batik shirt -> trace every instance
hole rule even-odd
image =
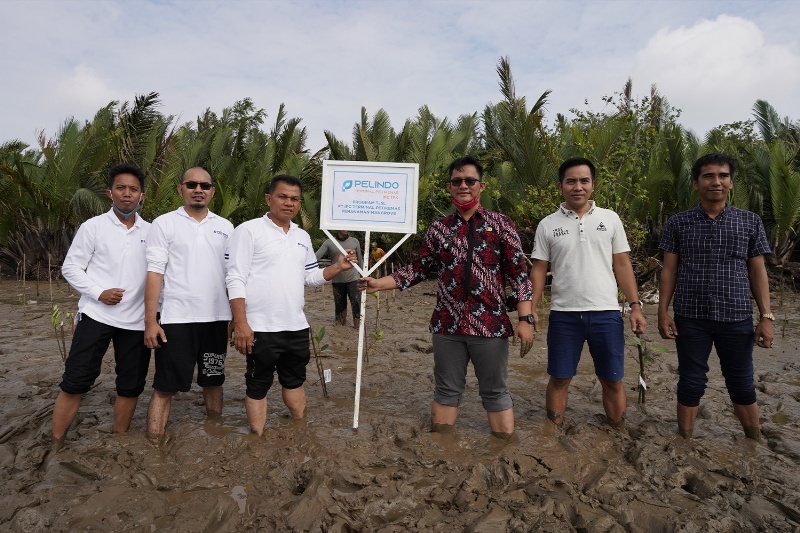
[[[727,205],[714,220],[699,206],[674,215],[667,221],[659,248],[678,255],[678,266],[677,281],[673,304],[674,314],[689,318],[698,318],[726,322],[740,321],[752,317],[752,309],[747,261],[752,257],[771,253],[761,218],[754,213]]]
[[[507,313],[505,285],[511,285],[511,301],[527,301],[532,299],[532,290],[519,237],[511,220],[506,215],[486,210],[480,207],[467,222],[457,212],[434,222],[425,234],[418,258],[392,275],[401,291],[433,275],[438,275],[437,303],[432,315],[429,330],[435,334],[468,335],[487,337],[507,337],[513,335],[514,330]]]

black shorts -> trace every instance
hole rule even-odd
[[[202,387],[211,386],[221,386],[225,381],[224,364],[226,358],[228,321],[217,321],[215,322],[171,324],[161,325],[168,342],[161,342],[161,348],[155,349],[155,372],[153,389],[163,392],[185,392],[190,390],[195,367],[198,367],[197,384]]]
[[[297,331],[289,331],[268,333],[264,332],[255,332],[253,350],[247,358],[247,368],[245,376],[246,384],[246,394],[250,399],[260,400],[264,398],[274,382],[274,374],[277,370],[279,382],[284,389],[294,389],[302,386],[306,379],[306,367],[310,360],[309,328]]]
[[[143,392],[152,352],[144,344],[144,332],[117,328],[97,321],[82,313],[75,330],[60,387],[67,394],[83,394],[90,390],[101,371],[102,360],[112,340],[114,349],[117,395],[123,397],[137,397]]]

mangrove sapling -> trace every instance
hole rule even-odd
[[[374,293],[373,294],[376,298],[377,303],[376,304],[376,314],[375,331],[378,331],[380,328],[380,304],[381,302],[380,293]]]
[[[48,256],[48,273],[49,295],[49,300],[52,307],[53,301],[53,282],[52,277],[51,258],[49,253]]]
[[[322,363],[320,359],[323,356],[324,352],[328,350],[329,346],[324,340],[326,331],[324,326],[321,326],[310,330],[310,338],[317,368],[324,398],[328,397],[327,387],[324,377],[324,371]]]
[[[646,366],[653,361],[653,352],[666,352],[667,348],[657,348],[649,347],[645,338],[639,333],[638,332],[631,342],[637,346],[639,365],[639,380],[637,386],[638,395],[637,404],[645,404],[647,387],[646,378]]]
[[[636,344],[638,353],[639,367],[639,381],[637,387],[638,395],[637,404],[645,404],[646,398],[646,367],[645,363],[646,359],[653,360],[649,355],[645,339],[638,332],[633,342]]]
[[[52,313],[51,316],[51,321],[55,332],[57,345],[63,362],[66,360],[67,356],[65,341],[65,331],[64,333],[65,323],[61,319],[61,311],[57,304],[51,304]],[[71,320],[72,314],[67,312],[66,317],[67,320]]]
[[[27,305],[26,282],[26,258],[25,253],[23,253],[22,268],[22,296],[23,314],[25,314]]]
[[[371,340],[366,343],[364,351],[364,362],[367,363],[369,362],[368,356],[370,351],[374,348],[376,344],[382,343],[384,339],[384,330],[375,329],[371,334]]]

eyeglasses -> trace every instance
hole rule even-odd
[[[461,186],[462,183],[466,183],[470,187],[474,186],[482,180],[471,178],[454,178],[449,180],[451,185],[455,187]]]
[[[189,181],[181,184],[190,190],[195,190],[199,185],[202,190],[207,191],[213,187],[212,183],[208,182],[203,182]]]

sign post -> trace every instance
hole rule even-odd
[[[362,266],[353,264],[362,277],[369,276],[416,231],[418,199],[418,165],[413,163],[388,163],[353,161],[338,161],[324,160],[323,164],[321,208],[320,213],[320,227],[343,254],[343,248],[330,232],[334,230],[365,231],[365,241]],[[362,366],[365,332],[366,297],[364,292],[361,296],[361,318],[357,354],[357,369],[353,424],[353,430],[358,428]],[[374,265],[369,266],[370,232],[403,233],[403,237]]]

